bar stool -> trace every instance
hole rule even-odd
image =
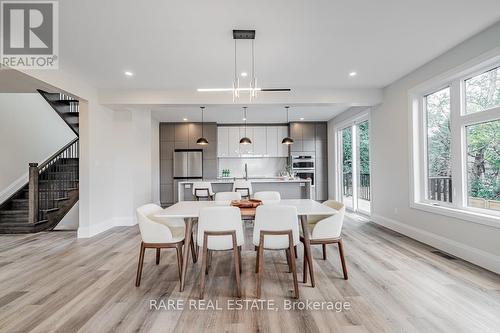
[[[252,185],[250,181],[246,180],[239,179],[234,181],[233,186],[233,191],[241,193],[242,198],[249,199],[253,193],[252,190]]]
[[[339,248],[339,254],[343,272],[343,276],[346,281],[348,278],[347,269],[344,254],[341,233],[345,212],[345,206],[343,203],[332,200],[326,200],[323,204],[338,211],[338,213],[330,216],[314,216],[308,217],[309,229],[311,233],[310,240],[310,245],[322,245],[323,255],[323,260],[326,260],[326,245],[331,244],[337,244]],[[307,280],[307,258],[304,258],[304,268],[303,270],[304,284]],[[300,237],[301,242],[305,242],[303,236]]]
[[[200,275],[200,298],[204,299],[205,276],[208,272],[208,264],[207,262],[213,251],[220,251],[233,250],[235,274],[237,289],[237,296],[241,297],[240,275],[242,267],[241,264],[241,247],[244,243],[243,231],[240,211],[238,207],[224,206],[217,206],[215,207],[205,207],[200,210],[198,225],[198,233],[197,238],[199,246],[203,247],[202,254],[202,265]]]
[[[241,200],[241,193],[237,192],[217,192],[215,195],[215,201],[218,202],[226,202],[230,203],[233,200]]]
[[[197,201],[200,201],[200,199],[212,200],[214,195],[211,184],[210,182],[194,182],[192,186],[192,193],[194,197],[195,197]]]
[[[275,205],[264,205],[259,206],[256,210],[255,223],[253,237],[253,243],[258,249],[256,264],[257,282],[257,298],[261,297],[261,281],[264,268],[263,261],[264,249],[269,250],[285,250],[289,269],[293,276],[294,294],[295,299],[299,297],[298,283],[297,281],[295,257],[295,247],[299,242],[299,230],[297,212],[295,206]]]

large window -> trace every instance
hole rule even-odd
[[[446,88],[425,96],[427,139],[427,199],[449,202],[453,201],[452,199],[451,146],[450,107],[450,87]]]
[[[466,214],[461,216],[499,222],[500,218],[500,70],[498,58],[485,68],[476,67],[469,72],[465,71],[430,84],[432,88],[418,87],[411,91],[413,110],[414,203],[414,207],[435,211],[441,209],[444,214]]]

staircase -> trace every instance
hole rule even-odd
[[[79,182],[79,106],[78,101],[69,96],[58,93],[51,93],[40,90],[38,91],[57,113],[73,131],[78,136],[41,164],[29,163],[29,182],[4,202],[0,204],[0,233],[30,233],[53,229],[62,219],[78,200],[79,196],[78,186]]]

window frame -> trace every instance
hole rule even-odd
[[[468,191],[467,166],[467,138],[466,127],[472,125],[500,119],[500,106],[495,107],[472,113],[466,113],[465,81],[500,66],[500,47],[443,74],[408,90],[410,115],[409,120],[410,165],[410,207],[457,218],[464,220],[500,228],[500,212],[467,206]],[[428,188],[427,123],[426,97],[448,87],[450,88],[451,162],[452,188],[452,203],[427,199]]]

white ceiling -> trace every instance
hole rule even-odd
[[[387,85],[487,27],[500,19],[500,0],[349,0],[321,0],[315,1],[293,0],[213,0],[209,1],[163,0],[65,0],[60,2],[60,68],[72,74],[85,79],[103,91],[113,90],[112,104],[152,104],[157,117],[176,118],[178,114],[169,114],[174,109],[161,107],[167,104],[232,104],[231,94],[221,94],[216,98],[211,95],[196,92],[196,88],[213,88],[230,87],[233,73],[233,48],[232,29],[256,29],[256,70],[260,87],[284,87],[292,89],[292,93],[262,94],[258,103],[267,104],[297,103],[328,106],[308,109],[321,120],[343,108],[337,105],[364,105],[359,100],[364,94],[361,89],[381,88]],[[142,96],[169,95],[155,103],[147,100],[133,101],[129,96],[135,96],[138,91]],[[241,41],[241,70],[249,71],[247,46]],[[352,100],[335,97],[341,95],[334,89],[351,89]],[[126,69],[136,74],[129,79],[123,75]],[[273,118],[275,114],[262,111],[262,116]],[[355,77],[348,77],[351,70],[359,74]],[[181,102],[171,95],[184,96]],[[303,91],[313,92],[304,97]],[[222,112],[232,112],[221,107]]]
[[[289,121],[301,121],[301,117],[304,121],[327,121],[348,108],[348,105],[338,104],[333,104],[329,105],[291,105],[289,111]],[[152,108],[152,117],[162,122],[182,122],[183,118],[197,122],[201,121],[201,109],[197,106],[157,106]],[[285,123],[287,119],[284,105],[250,105],[247,109],[247,123]],[[241,106],[237,105],[210,105],[205,108],[204,116],[204,120],[208,122],[227,123],[243,123],[243,110]]]

